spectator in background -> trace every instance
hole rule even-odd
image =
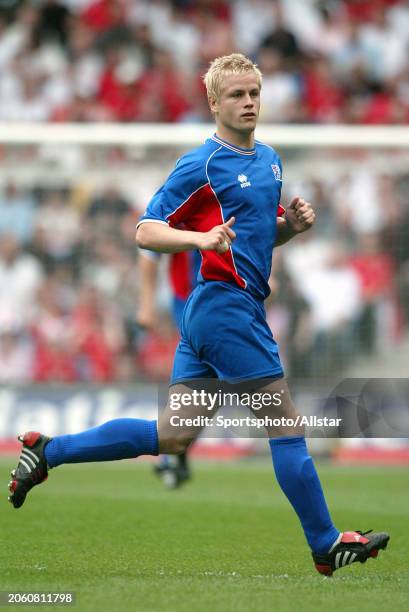
[[[274,27],[275,23],[276,9],[277,2],[270,0],[236,0],[232,6],[232,18],[236,44],[238,48],[248,55],[254,55],[259,47],[261,42],[265,39]]]
[[[106,54],[106,60],[105,69],[101,76],[99,85],[98,98],[101,103],[108,108],[112,114],[112,120],[119,121],[132,121],[137,120],[139,111],[139,97],[137,94],[137,82],[143,67],[140,66],[137,61],[127,58],[125,53],[119,49],[115,48],[110,48]]]
[[[2,194],[0,197],[0,234],[8,233],[12,233],[20,244],[26,244],[31,240],[33,231],[33,221],[35,204],[33,199],[30,195],[19,190],[13,181],[8,181],[5,186]]]
[[[198,2],[193,14],[193,22],[198,31],[200,40],[199,45],[199,60],[202,66],[207,67],[210,61],[216,57],[234,52],[234,41],[232,31],[228,20],[218,17],[217,12],[210,9],[203,3],[202,8]]]
[[[126,256],[122,251],[117,242],[111,239],[103,239],[97,241],[92,251],[87,254],[88,261],[82,266],[82,277],[85,283],[96,288],[100,293],[112,298],[119,296],[122,279],[122,271],[127,268],[126,263]]]
[[[91,28],[84,24],[80,18],[76,17],[71,20],[68,35],[68,56],[70,60],[69,77],[73,84],[73,88],[74,96],[89,99],[96,95],[98,87],[99,80],[102,73],[104,61],[102,55],[95,50],[95,35]]]
[[[359,234],[377,233],[385,229],[393,212],[395,206],[393,193],[387,191],[388,186],[384,177],[374,172],[372,168],[366,168],[363,164],[352,173],[336,184],[333,195],[334,209],[340,226],[346,233]]]
[[[276,341],[281,343],[284,349],[281,356],[290,377],[305,377],[310,375],[312,364],[312,351],[314,339],[314,331],[311,318],[311,309],[306,299],[301,296],[285,269],[283,262],[283,251],[277,251],[273,260],[273,270],[269,282],[271,293],[265,302],[267,322],[271,328],[275,330],[274,334]]]
[[[332,195],[333,191],[331,187],[322,180],[316,180],[312,179],[310,186],[311,192],[310,201],[314,202],[314,206],[317,216],[319,216],[320,232],[319,231],[320,236],[326,239],[333,239],[337,237],[338,229],[335,220],[335,216],[332,201]]]
[[[389,8],[387,18],[391,28],[393,29],[396,34],[404,43],[408,50],[409,40],[409,0],[404,0],[393,3]]]
[[[78,379],[95,382],[101,382],[113,380],[115,376],[115,361],[117,356],[121,355],[126,344],[126,335],[121,314],[116,304],[109,302],[95,289],[84,284],[81,288],[78,301],[72,312],[70,325],[72,333],[75,356],[76,374]]]
[[[0,324],[0,383],[5,384],[11,384],[26,383],[31,381],[33,376],[34,355],[32,346],[29,340],[24,334],[22,329],[17,326],[11,325],[12,326]]]
[[[43,279],[43,270],[37,259],[30,255],[21,251],[20,245],[14,235],[10,234],[2,234],[0,237],[0,311],[5,310],[14,314],[23,324],[29,321],[32,314],[36,293]]]
[[[354,268],[349,264],[347,256],[342,247],[337,245],[332,247],[332,252],[322,268],[318,269],[310,269],[302,289],[302,294],[311,309],[311,319],[314,336],[314,346],[311,360],[312,368],[311,375],[316,376],[328,374],[346,366],[349,359],[359,347],[354,344],[354,332],[362,307],[360,280]]]
[[[34,379],[38,382],[54,381],[65,382],[72,382],[77,379],[75,367],[75,358],[70,325],[69,302],[63,302],[59,297],[59,288],[55,279],[51,275],[40,287],[38,291],[34,315],[32,321],[31,330],[35,348]]]
[[[170,53],[162,49],[158,49],[153,53],[152,65],[145,70],[138,81],[136,92],[139,98],[139,107],[137,117],[138,121],[161,121],[170,122],[181,121],[189,109],[188,95],[189,87],[186,74],[175,71],[173,59]]]
[[[37,27],[37,36],[41,39],[54,43],[58,43],[65,47],[67,43],[68,31],[70,15],[71,14],[69,9],[64,2],[58,2],[58,0],[46,0],[40,8],[39,19]]]
[[[348,38],[350,34],[350,25],[347,14],[341,2],[330,3],[320,2],[318,8],[321,18],[317,35],[312,42],[312,48],[315,52],[327,56],[333,62],[340,52],[348,46]]]
[[[5,121],[17,121],[29,122],[46,121],[50,115],[50,106],[48,102],[42,94],[43,78],[41,75],[31,74],[23,67],[23,58],[19,58],[14,61],[10,68],[9,74],[6,73],[6,86],[2,86],[7,90],[0,92],[0,120]]]
[[[302,117],[302,109],[300,104],[301,90],[300,83],[296,76],[285,70],[283,66],[283,59],[280,53],[274,49],[269,47],[265,47],[260,50],[259,57],[259,66],[263,76],[263,86],[261,92],[261,97],[260,120],[263,122],[278,122],[284,120],[288,122],[300,121]]]
[[[394,267],[392,257],[381,247],[379,234],[374,233],[370,234],[360,234],[356,250],[350,258],[350,264],[357,274],[360,282],[362,301],[362,310],[357,328],[361,344],[361,350],[367,354],[373,353],[380,338],[393,337],[396,326],[397,311],[395,306],[394,283]]]
[[[111,185],[98,194],[93,197],[86,212],[86,228],[87,238],[83,245],[86,250],[85,256],[91,255],[91,259],[90,264],[95,258],[94,253],[98,243],[102,240],[121,242],[123,248],[128,248],[130,243],[133,245],[134,241],[134,232],[130,235],[128,241],[124,228],[127,224],[127,230],[134,224],[131,218],[133,212],[130,202],[115,186]]]
[[[94,220],[101,217],[105,218],[109,223],[116,222],[125,215],[129,213],[131,209],[129,202],[125,199],[116,186],[112,185],[108,187],[99,195],[92,200],[87,213],[88,217]]]
[[[286,27],[284,14],[282,4],[277,0],[272,2],[274,9],[274,24],[272,29],[262,41],[261,50],[267,48],[275,52],[282,59],[283,68],[290,72],[294,69],[301,58],[302,53],[295,35],[291,30]],[[263,84],[264,87],[264,79]]]
[[[70,323],[69,310],[72,305],[66,298],[66,293],[62,293],[57,280],[53,275],[50,275],[38,289],[34,315],[32,319],[31,329],[34,337],[38,343],[43,345],[50,344],[68,345],[70,341]]]
[[[59,339],[45,343],[38,342],[35,346],[33,374],[33,380],[36,382],[56,382],[71,383],[80,380],[77,374],[75,366],[74,356],[69,345],[67,345]]]
[[[125,20],[125,4],[117,0],[96,0],[90,3],[81,14],[82,21],[93,30],[101,34],[122,26]]]
[[[44,251],[49,258],[50,262],[54,266],[68,262],[73,263],[76,253],[76,249],[81,238],[80,231],[80,218],[78,212],[69,203],[68,194],[62,190],[52,190],[44,194],[44,199],[41,201],[36,213],[35,224],[35,231],[37,235],[37,239],[42,243]]]
[[[199,61],[199,48],[201,39],[199,30],[187,12],[181,8],[174,5],[170,7],[167,19],[166,26],[161,28],[152,28],[152,42],[158,47],[165,49],[169,53],[173,54],[176,64],[180,70],[186,71],[193,76]],[[145,32],[150,30],[145,26]]]
[[[341,121],[344,101],[344,93],[334,74],[332,67],[328,59],[324,55],[316,58],[313,62],[306,62],[306,67],[303,77],[303,81],[304,103],[306,107],[307,116],[314,122],[321,123],[336,123]]]
[[[288,274],[293,284],[300,288],[302,294],[305,281],[311,270],[320,270],[324,268],[331,256],[332,250],[332,242],[319,235],[312,234],[309,236],[305,233],[300,235],[297,243],[293,245],[289,244],[283,256],[284,269]]]
[[[360,31],[360,40],[366,68],[369,76],[372,80],[378,83],[387,81],[397,75],[405,66],[408,60],[406,47],[408,35],[402,37],[389,21],[387,7],[379,5],[374,5],[371,20],[366,23],[362,24]]]
[[[27,45],[32,35],[34,28],[38,22],[39,16],[38,10],[34,6],[29,3],[24,3],[18,7],[15,17],[7,27],[3,27],[0,39],[0,71],[4,71],[16,57]]]

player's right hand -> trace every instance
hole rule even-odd
[[[228,221],[221,225],[217,225],[207,232],[201,233],[198,246],[199,250],[212,250],[218,253],[224,253],[229,249],[232,242],[236,237],[236,233],[231,228],[235,221],[235,217],[231,217]]]

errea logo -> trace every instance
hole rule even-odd
[[[239,174],[237,178],[240,184],[241,188],[245,188],[251,186],[251,182],[249,181],[248,180],[247,176],[243,174]]]

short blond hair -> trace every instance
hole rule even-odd
[[[229,55],[216,58],[211,62],[208,70],[204,76],[203,81],[206,87],[208,99],[212,98],[218,100],[221,93],[224,79],[227,75],[234,74],[244,74],[250,72],[254,72],[258,79],[260,88],[262,81],[262,74],[257,65],[244,55],[240,53],[234,53]]]

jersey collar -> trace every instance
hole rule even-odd
[[[219,144],[237,153],[248,156],[250,155],[254,155],[256,152],[256,148],[254,147],[250,149],[239,147],[228,142],[222,139],[218,136],[215,134],[210,138]]]

